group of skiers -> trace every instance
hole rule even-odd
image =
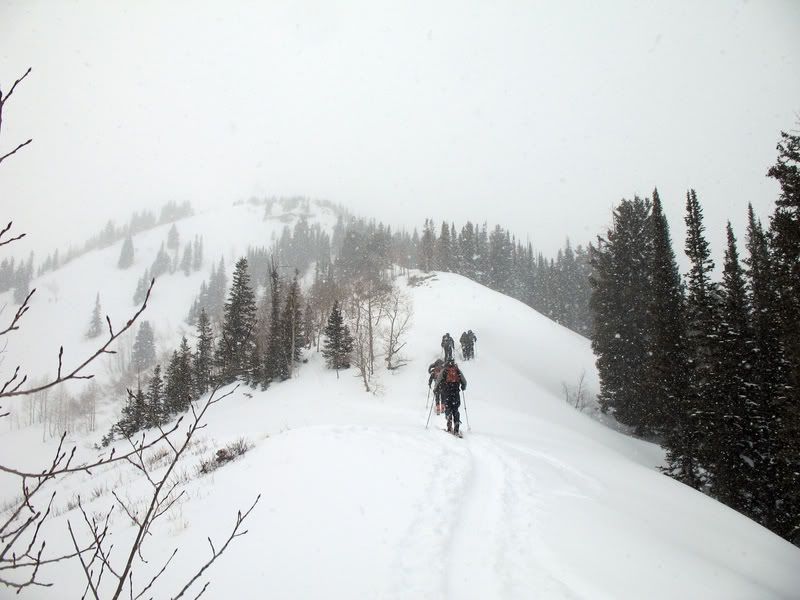
[[[440,358],[433,362],[428,368],[429,375],[428,384],[429,389],[433,383],[433,391],[436,414],[445,413],[447,421],[447,431],[461,438],[459,408],[461,403],[460,392],[466,390],[467,380],[453,358],[454,340],[447,332],[443,337],[441,345],[444,352],[444,361]],[[464,359],[474,358],[474,344],[478,337],[470,330],[461,334],[460,340]]]
[[[465,361],[474,358],[474,346],[477,341],[477,337],[471,329],[462,333],[459,339],[461,347],[462,356]],[[442,337],[441,346],[444,352],[445,361],[453,359],[454,340],[448,332]]]

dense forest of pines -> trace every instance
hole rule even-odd
[[[614,210],[612,228],[591,249],[591,306],[595,323],[592,339],[601,381],[600,405],[640,435],[660,441],[667,451],[668,473],[684,483],[709,494],[794,543],[800,542],[800,259],[800,136],[782,133],[777,163],[767,173],[781,184],[781,193],[769,225],[766,229],[749,208],[743,260],[729,222],[721,281],[713,281],[714,265],[705,235],[702,209],[695,190],[687,192],[685,217],[686,235],[685,251],[691,266],[683,279],[680,275],[658,192],[650,199],[625,200]]]

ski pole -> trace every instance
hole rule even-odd
[[[428,387],[428,391],[426,399],[426,410],[428,407],[430,395],[430,387]]]
[[[468,431],[471,431],[471,427],[469,423],[466,398],[466,392],[467,391],[463,390],[464,400],[464,404],[466,423],[467,423]]]
[[[425,428],[428,429],[429,423],[433,408],[433,403],[431,403],[430,406],[429,413],[426,421],[426,425]]]

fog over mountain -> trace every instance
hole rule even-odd
[[[777,194],[777,185],[765,177],[780,130],[793,128],[799,110],[800,6],[795,2],[617,2],[594,5],[579,2],[419,3],[350,2],[339,4],[308,2],[199,4],[195,2],[36,2],[5,0],[0,5],[0,84],[5,91],[30,66],[34,70],[5,108],[2,149],[32,137],[34,142],[0,170],[0,197],[7,214],[32,236],[16,252],[45,251],[95,232],[109,216],[126,217],[133,208],[189,199],[198,208],[254,196],[299,195],[326,198],[397,226],[420,227],[425,217],[446,214],[455,221],[475,220],[513,224],[516,233],[550,255],[569,235],[577,244],[589,241],[609,223],[611,206],[625,196],[648,195],[658,186],[678,244],[682,244],[682,218],[686,189],[695,188],[705,207],[709,236],[716,255],[722,254],[725,219],[742,231],[748,201],[766,219]]]

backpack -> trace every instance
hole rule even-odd
[[[453,365],[446,368],[445,382],[451,384],[456,384],[460,383],[460,374],[457,367]]]

